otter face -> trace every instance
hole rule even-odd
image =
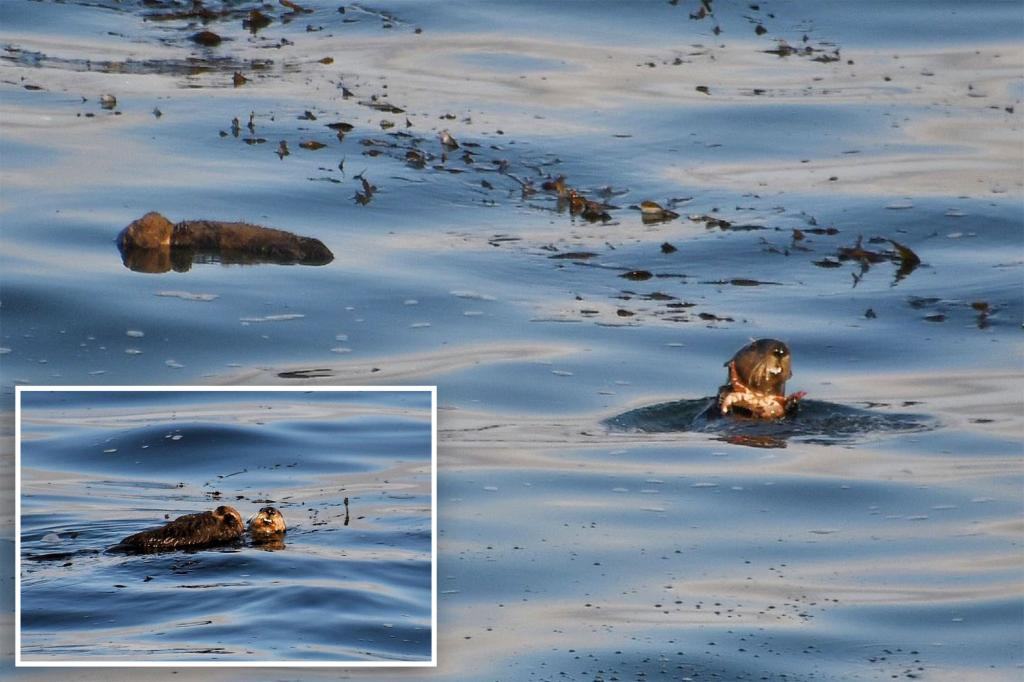
[[[760,339],[749,344],[740,350],[733,358],[737,374],[746,385],[755,392],[776,395],[784,395],[785,383],[792,376],[790,351],[784,342],[773,339]]]
[[[286,529],[286,525],[283,516],[280,511],[273,507],[269,506],[261,509],[249,520],[249,528],[254,540],[269,539],[273,539],[285,533]]]
[[[213,513],[214,516],[226,529],[242,531],[244,527],[240,513],[232,507],[223,505],[216,508]]]

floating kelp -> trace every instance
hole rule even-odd
[[[854,274],[854,287],[858,283],[861,277],[870,269],[871,265],[887,262],[894,262],[898,267],[894,277],[893,286],[910,274],[921,264],[921,260],[913,250],[903,244],[887,238],[878,238],[870,241],[892,244],[894,248],[890,251],[884,250],[877,251],[865,248],[863,244],[863,237],[859,236],[853,246],[838,248],[837,255],[839,261],[856,261],[860,266],[860,274]]]
[[[354,198],[357,204],[366,206],[371,201],[373,196],[377,190],[377,187],[371,183],[364,177],[363,172],[353,178],[361,183],[362,191],[357,191]]]

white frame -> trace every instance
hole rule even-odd
[[[15,663],[15,667],[171,668],[437,668],[437,529],[438,509],[437,486],[437,386],[217,386],[195,385],[154,386],[40,385],[40,386],[15,386]],[[431,396],[431,493],[432,497],[431,542],[431,652],[429,661],[344,661],[340,662],[320,661],[132,661],[98,660],[73,661],[57,660],[22,660],[21,653],[21,398],[22,392],[115,392],[120,391],[143,392],[347,392],[429,392]]]

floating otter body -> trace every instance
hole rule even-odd
[[[118,545],[123,548],[145,551],[154,551],[195,548],[232,542],[241,539],[244,529],[242,518],[238,511],[232,507],[221,505],[214,510],[181,516],[160,527],[143,531],[124,538]]]
[[[152,211],[125,227],[118,236],[117,241],[125,265],[133,270],[146,272],[187,271],[195,260],[209,256],[222,262],[240,264],[265,262],[283,264],[323,265],[333,261],[333,254],[320,240],[296,235],[285,231],[244,223],[200,220],[184,221],[174,224],[161,214]]]
[[[773,339],[762,339],[752,342],[738,351],[724,366],[729,367],[728,383],[719,388],[717,402],[721,415],[732,413],[762,419],[776,419],[794,413],[804,392],[795,393],[787,397],[785,393],[785,383],[792,376],[790,351],[784,342]]]
[[[121,540],[115,549],[142,552],[154,552],[184,549],[195,549],[238,542],[242,539],[245,528],[240,514],[235,508],[222,505],[211,511],[183,515],[160,527],[139,532]],[[283,546],[282,541],[286,528],[282,514],[275,507],[263,507],[249,521],[249,529],[254,543],[277,543]]]

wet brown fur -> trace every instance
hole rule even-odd
[[[238,511],[231,506],[220,506],[214,510],[180,516],[161,527],[143,531],[124,538],[120,543],[120,547],[146,551],[154,551],[193,548],[227,543],[240,539],[244,530],[242,519]]]
[[[202,220],[184,221],[174,224],[158,212],[150,212],[127,226],[118,236],[118,245],[123,254],[134,250],[171,249],[181,249],[200,252],[221,252],[229,254],[240,254],[282,263],[288,262],[317,265],[329,263],[333,260],[333,254],[320,240],[300,236],[284,231],[245,223]]]
[[[776,395],[783,395],[785,391],[785,383],[792,376],[790,351],[785,343],[772,339],[761,339],[751,343],[739,350],[725,366],[729,366],[729,362],[734,363],[736,375],[742,384],[757,393]],[[771,374],[772,369],[781,369],[781,373]]]

